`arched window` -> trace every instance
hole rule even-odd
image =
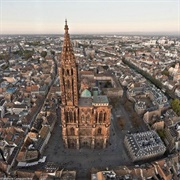
[[[70,122],[73,122],[73,117],[72,112],[69,112],[69,117],[70,115],[69,119],[70,117]]]
[[[73,114],[74,112],[74,124],[76,121],[76,112],[74,110]]]
[[[85,118],[84,113],[81,117],[81,121],[84,122],[85,120]]]
[[[68,112],[65,112],[65,120],[67,123],[69,119],[68,116]]]
[[[97,131],[98,135],[101,135],[102,129],[100,128],[98,128],[98,133]]]
[[[67,73],[68,77],[70,74],[69,73],[69,69],[67,69]]]
[[[70,129],[70,133],[72,136],[75,135],[75,131],[73,127]]]
[[[70,80],[67,80],[67,88],[70,89]]]
[[[83,142],[84,147],[87,147],[88,145],[87,141]]]
[[[106,120],[106,113],[104,113],[104,123]]]
[[[73,75],[73,69],[71,69],[71,75]]]
[[[99,114],[99,123],[102,123],[103,121],[103,114],[102,110]]]
[[[71,87],[74,87],[74,80],[72,78],[71,84],[72,82]]]
[[[97,122],[98,118],[98,113],[96,111],[95,118],[95,122]]]
[[[86,120],[87,122],[90,121],[90,117],[89,113],[86,117]]]

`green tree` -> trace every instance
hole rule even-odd
[[[169,73],[167,69],[166,68],[163,72],[162,70],[162,74],[166,76],[169,76]]]
[[[45,58],[47,54],[47,52],[46,51],[42,51],[41,54],[41,56]]]
[[[141,122],[141,121],[138,116],[136,112],[132,112],[130,118],[131,116],[131,121],[134,128],[138,128],[140,126]]]
[[[161,139],[165,139],[166,135],[165,134],[165,130],[163,129],[159,129],[161,130],[157,130],[157,132]]]
[[[109,81],[107,81],[104,86],[104,88],[107,88],[112,87],[111,82]]]
[[[27,60],[32,57],[33,53],[33,51],[27,51],[27,49],[24,53],[24,58]]]
[[[175,111],[178,116],[180,116],[180,100],[179,99],[175,99],[171,101],[171,106],[174,111]]]
[[[122,130],[123,128],[124,130],[125,122],[125,121],[123,117],[118,117],[117,121],[118,119],[118,123]]]
[[[0,60],[4,60],[8,61],[10,57],[9,56],[7,53],[5,54],[0,54]]]
[[[54,55],[55,55],[55,51],[51,50],[51,54]]]

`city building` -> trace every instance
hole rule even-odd
[[[112,179],[116,179],[116,173],[112,170],[110,171],[100,171],[96,173],[92,173],[91,176],[91,180],[101,180]]]
[[[108,144],[110,133],[110,121],[111,107],[108,100],[107,96],[101,95],[95,93],[93,94],[87,85],[81,93],[79,93],[79,88],[80,84],[78,81],[78,66],[76,62],[68,31],[69,29],[66,20],[65,26],[65,30],[64,41],[62,50],[61,55],[61,64],[59,68],[60,83],[61,97],[61,112],[62,132],[62,136],[64,144],[66,148],[74,148],[78,149],[83,147],[92,148],[105,148]]]
[[[152,130],[152,131],[143,132],[131,134],[127,134],[125,137],[124,142],[126,148],[133,162],[142,160],[146,160],[148,159],[157,157],[163,155],[166,150],[166,148],[162,141],[156,132]]]
[[[179,151],[180,149],[180,122],[177,122],[176,124],[169,127],[165,127],[165,137],[166,135],[165,143],[167,146],[168,151],[172,152],[173,150],[175,151]]]

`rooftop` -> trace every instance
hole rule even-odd
[[[12,88],[8,88],[6,91],[7,93],[11,93],[11,94],[15,92],[17,88],[15,87],[10,87]]]
[[[92,98],[86,97],[82,97],[80,98],[79,99],[79,106],[82,107],[92,106]]]
[[[81,94],[81,97],[91,97],[91,92],[89,90],[85,89]]]
[[[102,105],[107,106],[108,106],[109,102],[107,96],[103,95],[99,95],[101,96],[93,96],[93,100],[92,104],[96,106],[101,105],[99,106],[104,106]]]
[[[167,150],[166,149],[166,148],[162,141],[158,135],[155,131],[146,131],[148,132],[144,132],[132,134],[127,134],[126,137],[130,146],[130,147],[135,155],[135,156],[139,157],[150,154],[155,153],[156,153]]]

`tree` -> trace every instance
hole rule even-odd
[[[110,99],[110,103],[114,108],[118,107],[118,105],[120,101],[120,99],[118,98],[110,98],[109,101]]]
[[[180,100],[179,99],[175,99],[171,101],[171,106],[174,111],[175,111],[178,116],[180,116]]]
[[[54,55],[55,55],[55,51],[51,50],[51,54]]]
[[[13,52],[13,54],[21,56],[23,55],[22,51],[18,50],[18,51]]]
[[[167,69],[166,68],[163,72],[162,70],[162,74],[166,76],[169,76],[169,73]]]
[[[161,139],[165,139],[166,135],[165,134],[165,130],[157,130],[157,132]]]
[[[119,117],[118,119],[118,123],[122,130],[123,128],[124,130],[125,122],[125,121],[123,117]]]
[[[8,61],[10,57],[9,56],[7,53],[5,54],[0,54],[0,60],[4,60]]]
[[[139,127],[139,126],[141,123],[141,121],[138,117],[137,113],[135,112],[134,111],[131,115],[131,119],[132,123],[135,128]]]
[[[105,86],[104,84],[104,88],[107,88],[112,87],[111,82],[110,81],[106,81]]]
[[[41,56],[45,58],[47,54],[47,52],[46,51],[42,51],[41,54]]]
[[[132,111],[131,106],[132,108],[132,103],[130,101],[126,101],[126,103],[124,105],[125,109],[129,112],[131,112]]]
[[[24,54],[24,58],[27,60],[32,57],[33,53],[33,51],[25,51]]]

